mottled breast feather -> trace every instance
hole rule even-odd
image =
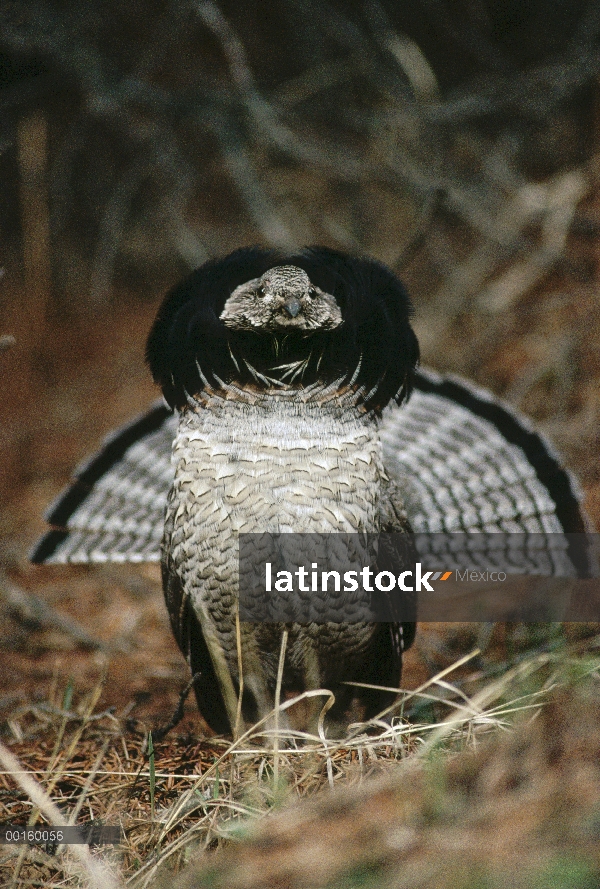
[[[238,678],[235,613],[237,605],[239,533],[347,533],[379,530],[389,486],[382,459],[382,449],[374,416],[356,409],[356,398],[348,394],[322,401],[318,393],[308,399],[304,393],[267,390],[247,401],[208,395],[182,414],[173,445],[174,480],[167,503],[162,564],[175,635],[193,666],[210,673],[210,662],[191,649],[188,636],[190,618],[204,608],[215,630],[237,688]],[[303,667],[307,647],[311,649],[317,670],[314,687],[336,688],[340,708],[349,696],[340,686],[341,681],[365,681],[365,664],[387,660],[383,673],[373,678],[385,686],[398,681],[403,632],[407,641],[412,629],[356,623],[302,626],[290,625],[283,689],[300,692],[307,687]],[[253,631],[263,668],[267,699],[249,702],[247,716],[264,716],[275,684],[281,626],[256,626]],[[221,729],[227,727],[222,714],[215,707],[205,718]],[[373,709],[380,704],[380,696],[373,695]]]

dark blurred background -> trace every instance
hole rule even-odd
[[[144,340],[160,299],[169,286],[206,259],[252,243],[289,247],[317,243],[373,255],[398,270],[413,295],[424,363],[477,380],[531,416],[560,450],[583,484],[589,514],[600,524],[600,371],[598,75],[600,71],[600,3],[587,0],[437,0],[342,2],[302,0],[236,2],[20,2],[0,7],[0,232],[4,273],[0,285],[0,468],[0,564],[4,575],[61,602],[60,590],[74,584],[65,605],[77,614],[90,575],[28,568],[26,554],[43,527],[42,510],[68,480],[74,466],[110,429],[145,407],[157,395],[143,361]],[[97,632],[116,633],[109,619]]]
[[[596,151],[600,16],[599,3],[499,0],[328,3],[293,0],[277,3],[95,2],[85,3],[6,3],[0,14],[0,224],[5,272],[2,295],[4,334],[14,334],[15,310],[29,328],[3,362],[11,377],[22,344],[19,365],[33,360],[34,389],[57,380],[53,352],[68,325],[81,326],[78,349],[69,348],[69,368],[90,359],[98,325],[119,325],[132,303],[152,302],[177,278],[206,259],[251,242],[290,247],[315,242],[375,255],[406,275],[415,294],[426,358],[462,369],[461,359],[439,354],[440,338],[473,303],[486,313],[486,352],[475,355],[481,364],[510,312],[561,258],[574,215],[590,188],[590,164]],[[475,341],[461,323],[460,343],[471,358],[463,370],[472,374]],[[564,329],[551,357],[557,361],[574,346]],[[549,403],[549,414],[557,415],[562,405]],[[31,393],[20,390],[19,410]],[[588,235],[596,221],[581,224]]]

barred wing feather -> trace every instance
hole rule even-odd
[[[580,506],[580,495],[573,477],[563,468],[550,443],[532,429],[527,420],[486,391],[460,380],[420,369],[415,391],[406,408],[393,408],[384,418],[381,431],[386,467],[407,492],[409,518],[415,532],[522,532],[537,533],[584,532],[585,527]]]
[[[32,561],[38,563],[137,562],[159,561],[166,499],[173,475],[171,464],[171,446],[176,431],[177,419],[161,400],[144,414],[108,436],[100,450],[76,470],[73,483],[48,510],[45,518],[53,528],[38,543],[31,556]]]

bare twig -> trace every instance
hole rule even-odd
[[[553,182],[548,184],[545,197],[546,211],[541,228],[540,242],[537,248],[530,251],[526,257],[515,264],[498,279],[489,284],[479,296],[478,301],[482,308],[493,312],[504,311],[532,288],[542,277],[548,273],[562,254],[577,206],[588,190],[588,183],[582,170],[574,170],[561,175]]]
[[[0,572],[0,593],[13,617],[23,623],[33,624],[38,627],[55,629],[67,635],[84,648],[107,650],[107,646],[93,637],[75,620],[59,613],[48,604],[33,593],[24,590],[9,580],[4,572]]]

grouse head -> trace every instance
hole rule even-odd
[[[342,314],[334,296],[325,292],[312,283],[307,273],[297,266],[281,265],[267,270],[261,277],[249,281],[237,287],[226,302],[220,318],[228,328],[236,330],[253,330],[283,334],[293,331],[309,331],[328,330],[342,324]]]
[[[338,385],[341,390],[351,388],[362,408],[379,413],[392,398],[399,402],[408,397],[419,356],[418,344],[410,323],[412,307],[403,285],[389,269],[373,259],[355,257],[324,247],[308,247],[294,254],[256,248],[243,248],[222,259],[208,261],[167,294],[150,333],[145,354],[154,377],[170,405],[184,409],[190,398],[208,386],[217,390],[225,383],[244,388],[296,388]]]

